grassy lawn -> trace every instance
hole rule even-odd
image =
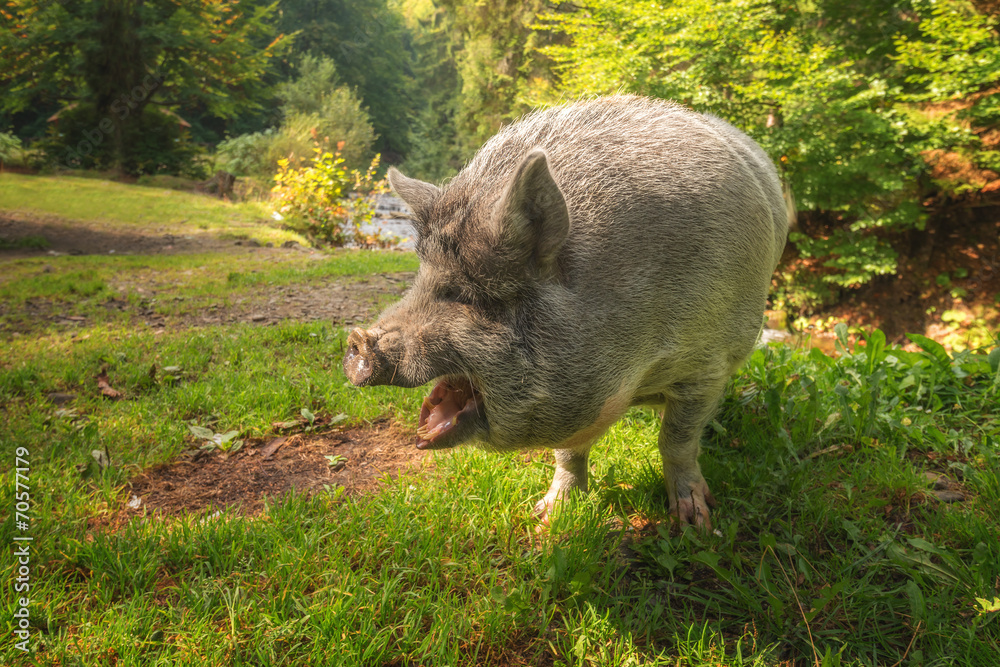
[[[263,243],[270,242],[277,245],[292,239],[306,246],[305,238],[291,232],[261,225],[261,221],[270,220],[271,212],[262,202],[232,203],[198,194],[168,189],[137,186],[100,179],[65,176],[33,176],[5,173],[0,176],[0,208],[11,213],[32,216],[49,216],[81,222],[94,227],[117,229],[140,229],[161,234],[166,232],[195,234],[208,233],[243,238],[253,238]]]
[[[346,412],[358,423],[389,413],[412,425],[421,390],[347,388],[338,364],[343,333],[324,325],[241,326],[155,335],[103,328],[79,343],[55,336],[9,345],[0,359],[4,456],[12,462],[15,445],[30,451],[35,547],[34,626],[44,647],[41,662],[243,664],[311,663],[335,652],[345,664],[458,663],[674,664],[679,654],[690,664],[771,664],[782,658],[842,654],[845,664],[891,664],[907,652],[912,664],[993,664],[1000,639],[996,613],[978,614],[976,598],[993,599],[1000,574],[997,375],[987,358],[967,355],[956,361],[892,350],[871,366],[864,352],[838,360],[786,349],[760,350],[733,386],[707,442],[703,465],[721,503],[715,520],[720,536],[668,530],[654,447],[657,419],[638,409],[611,430],[594,454],[595,492],[569,505],[537,546],[529,506],[545,488],[550,467],[543,457],[499,456],[468,450],[437,457],[438,471],[422,479],[401,479],[371,497],[280,497],[260,519],[228,513],[212,520],[135,521],[117,532],[89,528],[128,501],[123,482],[145,467],[171,459],[191,445],[187,424],[190,419],[254,437],[306,407],[318,413]],[[965,501],[948,505],[933,499],[921,472],[936,470],[959,482]],[[104,402],[86,387],[101,366],[108,366],[128,401]],[[110,451],[111,467],[95,479],[82,480],[77,470],[95,449]],[[73,412],[58,412],[43,396],[53,390],[79,393]],[[152,381],[146,372],[152,363],[179,368],[177,381]],[[629,534],[618,525],[661,521],[659,528]],[[4,505],[14,505],[10,467],[4,475]],[[12,612],[11,564],[3,579]],[[881,373],[885,391],[873,392],[872,375]]]
[[[345,330],[324,321],[167,327],[163,332],[97,313],[123,277],[159,279],[162,293],[185,297],[197,308],[260,287],[364,280],[372,274],[414,270],[414,257],[399,253],[337,253],[317,261],[292,252],[285,256],[59,257],[4,263],[0,292],[2,312],[28,318],[27,302],[85,314],[86,324],[72,331],[39,325],[30,336],[0,332],[0,537],[0,598],[7,619],[18,610],[13,537],[30,534],[30,657],[18,651],[10,631],[0,646],[4,664],[233,665],[996,665],[1000,642],[1000,349],[950,354],[932,341],[916,338],[917,353],[887,347],[877,331],[856,348],[843,341],[840,357],[777,346],[757,350],[734,381],[704,441],[703,470],[718,500],[712,535],[670,525],[655,444],[659,420],[650,410],[634,409],[594,447],[591,494],[565,502],[547,533],[538,534],[530,510],[551,480],[550,454],[493,455],[470,448],[436,455],[428,472],[385,480],[378,492],[348,496],[334,487],[310,496],[294,493],[271,499],[264,513],[248,518],[235,509],[113,522],[130,500],[128,480],[199,446],[189,427],[195,423],[248,438],[271,438],[277,422],[294,419],[304,408],[322,418],[346,413],[348,425],[362,427],[388,415],[412,431],[424,389],[352,388],[340,369]],[[30,467],[30,527],[22,532],[14,524],[16,456]],[[94,377],[104,369],[124,400],[103,399]],[[74,394],[72,403],[55,405],[52,393]],[[97,467],[92,452],[104,453],[110,465]]]
[[[720,502],[714,536],[668,528],[655,451],[656,417],[638,409],[611,430],[594,452],[594,492],[565,506],[549,534],[536,540],[529,506],[545,490],[551,470],[545,456],[497,456],[469,449],[438,456],[434,473],[387,483],[379,494],[348,498],[335,493],[276,498],[263,516],[137,520],[116,531],[95,527],[129,500],[124,483],[142,469],[172,459],[191,445],[189,420],[255,437],[307,407],[318,414],[346,412],[358,424],[389,413],[411,427],[422,390],[350,388],[339,370],[343,332],[320,323],[278,327],[239,326],[155,335],[103,328],[79,343],[56,335],[8,345],[0,359],[4,460],[13,462],[15,446],[29,451],[33,508],[33,625],[40,663],[197,664],[311,664],[337,654],[339,664],[677,664],[768,664],[826,656],[826,664],[891,664],[906,655],[909,664],[994,664],[1000,641],[997,613],[979,612],[976,598],[995,599],[1000,569],[998,377],[988,358],[968,354],[957,360],[891,350],[872,363],[863,352],[837,360],[784,348],[759,350],[733,386],[707,439],[703,465]],[[931,469],[949,476],[965,499],[950,505],[935,500],[922,473]],[[104,401],[87,388],[98,368],[106,366],[128,401]],[[92,451],[107,449],[112,465],[94,478],[80,479]],[[57,410],[43,397],[53,390],[79,393],[71,412]],[[152,363],[179,368],[176,379],[155,381],[146,373]],[[13,613],[13,563],[2,576],[7,608]],[[12,465],[4,472],[3,506],[14,506]],[[8,519],[2,535],[9,544],[15,531]]]

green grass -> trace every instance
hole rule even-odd
[[[51,216],[117,230],[144,228],[151,229],[159,234],[170,232],[223,234],[236,238],[253,238],[263,243],[270,242],[278,245],[291,239],[307,246],[307,241],[298,234],[268,226],[272,212],[261,202],[231,203],[200,194],[161,188],[136,186],[105,180],[67,176],[29,176],[6,173],[0,175],[0,209],[33,217]]]
[[[10,239],[0,238],[0,250],[20,249],[43,250],[49,247],[49,242],[44,237],[38,236],[28,236],[17,239]]]
[[[928,340],[917,353],[886,347],[879,333],[837,359],[785,347],[758,350],[732,384],[705,441],[702,466],[720,504],[713,516],[717,536],[669,528],[655,444],[658,420],[649,410],[634,409],[601,440],[592,457],[592,493],[564,503],[548,533],[537,538],[530,508],[547,487],[553,470],[547,455],[494,455],[468,448],[435,456],[436,468],[422,477],[405,477],[370,495],[348,498],[336,493],[276,498],[258,519],[233,514],[134,522],[116,531],[98,526],[129,499],[129,478],[194,446],[187,429],[189,419],[246,437],[269,435],[272,422],[294,418],[304,406],[317,414],[347,413],[355,425],[389,415],[412,427],[424,389],[351,388],[340,369],[344,332],[324,323],[213,327],[154,333],[109,322],[70,334],[56,331],[10,339],[0,349],[0,504],[4,513],[0,542],[12,545],[15,448],[29,451],[32,507],[32,640],[37,664],[648,665],[893,665],[995,665],[1000,649],[1000,612],[980,612],[978,600],[1000,597],[1000,352],[949,354]],[[179,291],[210,283],[214,294],[259,284],[409,267],[399,254],[340,254],[325,263],[261,265],[258,275],[217,258],[61,258],[50,287],[29,281],[38,264],[19,265],[4,285],[4,304],[26,294],[72,302],[95,297],[68,293],[66,273],[78,284],[108,285],[116,273],[152,267],[174,280],[203,260],[212,279],[190,278]],[[965,501],[946,505],[932,499],[923,471],[941,471],[962,485]],[[9,619],[15,608],[13,559],[0,560],[0,599]],[[96,448],[110,453],[111,468],[86,480],[76,471]],[[99,399],[93,378],[104,367],[126,401]],[[73,412],[60,411],[45,398],[49,392],[74,392]],[[622,531],[623,521],[658,521],[658,530]],[[24,662],[8,640],[0,648],[6,661]],[[151,365],[180,367],[171,377],[148,374]]]

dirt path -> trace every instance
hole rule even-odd
[[[153,289],[145,292],[149,297],[136,308],[126,299],[113,299],[105,303],[105,307],[123,312],[132,312],[148,326],[155,328],[197,327],[232,324],[240,322],[258,325],[271,325],[286,320],[305,322],[324,321],[337,325],[347,325],[371,319],[388,300],[402,294],[412,280],[413,273],[371,275],[363,278],[349,277],[330,279],[321,284],[297,284],[253,287],[204,308],[183,312],[177,315],[165,315],[154,311],[152,299],[159,293]],[[62,316],[53,315],[57,320]]]
[[[68,255],[149,254],[173,254],[219,252],[240,252],[242,241],[222,239],[206,233],[195,233],[179,235],[148,232],[112,230],[68,222],[60,218],[41,216],[28,217],[3,213],[0,217],[0,261],[28,257]],[[253,250],[248,246],[242,250],[247,251]]]
[[[100,303],[100,312],[69,312],[64,305],[45,299],[30,299],[16,306],[0,302],[0,313],[5,321],[0,330],[14,336],[28,334],[43,326],[57,329],[82,329],[106,320],[109,315],[124,316],[127,321],[157,329],[171,329],[244,323],[268,326],[285,320],[326,321],[339,327],[359,323],[373,317],[382,306],[401,295],[413,278],[413,273],[402,273],[336,277],[299,283],[250,285],[228,290],[217,298],[177,295],[177,285],[153,271],[122,273],[107,281],[114,295]],[[0,215],[0,265],[9,260],[66,255],[154,255],[221,254],[245,258],[248,264],[259,265],[262,259],[269,266],[326,260],[329,256],[291,242],[278,249],[245,239],[226,240],[207,234],[178,236],[169,234],[109,231],[53,219],[28,219]],[[45,264],[39,270],[44,273],[54,270]]]
[[[16,311],[0,302],[0,314],[6,321],[0,325],[0,332],[13,336],[27,335],[45,327],[61,330],[85,329],[107,320],[109,313],[123,317],[132,325],[143,326],[159,331],[243,323],[266,326],[289,320],[301,322],[325,321],[335,326],[356,325],[373,319],[385,304],[403,293],[413,278],[413,273],[371,275],[363,278],[349,276],[329,279],[320,284],[298,284],[252,287],[204,304],[204,299],[185,308],[185,297],[170,297],[167,291],[145,286],[139,281],[130,278],[128,291],[143,294],[138,301],[125,296],[109,298],[101,303],[99,314],[82,315],[72,314],[59,304],[40,299],[29,299]],[[170,301],[173,313],[164,313],[156,308],[161,299]]]

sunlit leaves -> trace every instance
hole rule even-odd
[[[309,166],[295,167],[286,159],[279,160],[273,193],[273,201],[278,213],[286,219],[288,225],[322,243],[340,246],[352,241],[363,243],[367,240],[359,228],[371,220],[375,211],[373,193],[385,191],[385,181],[376,181],[375,175],[380,159],[377,155],[365,173],[347,169],[342,155],[324,151],[317,146],[315,159]]]
[[[538,28],[562,34],[564,39],[542,50],[555,61],[561,88],[548,94],[548,100],[624,91],[677,100],[699,111],[716,114],[748,132],[770,154],[793,189],[799,211],[814,212],[836,222],[833,233],[818,239],[799,234],[794,240],[804,256],[820,257],[833,273],[823,276],[825,282],[844,287],[863,284],[875,276],[896,271],[896,255],[888,233],[923,227],[927,218],[919,203],[927,196],[921,177],[928,173],[927,152],[973,144],[975,137],[942,114],[932,118],[907,103],[973,93],[1000,79],[1000,50],[992,21],[979,14],[964,0],[925,0],[910,7],[888,1],[860,11],[833,0],[803,7],[766,0],[679,0],[663,3],[646,0],[582,0],[573,11],[552,12],[542,17]],[[1000,117],[1000,111],[984,95],[978,119]],[[867,19],[878,26],[863,26],[864,38],[852,34],[851,27]],[[874,28],[883,36],[878,44],[862,43]],[[898,52],[886,58],[894,43]]]
[[[897,54],[894,58],[908,69],[907,82],[919,84],[919,90],[911,95],[915,99],[923,100],[955,98],[979,91],[982,86],[1000,83],[1000,42],[996,36],[997,19],[978,14],[972,4],[964,0],[923,0],[915,3],[925,17],[919,22],[920,40],[901,36],[896,40]]]

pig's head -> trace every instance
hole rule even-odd
[[[417,235],[416,250],[422,263],[414,284],[401,301],[384,311],[372,329],[355,329],[349,336],[343,369],[356,386],[385,385],[412,387],[435,382],[421,409],[419,420],[420,449],[445,449],[474,439],[501,450],[511,448],[531,410],[533,370],[531,346],[538,344],[535,333],[540,295],[560,280],[559,256],[569,232],[569,215],[564,197],[550,171],[546,154],[537,148],[493,175],[492,184],[468,168],[444,188],[407,177],[391,168],[388,176],[394,191],[410,206]]]

